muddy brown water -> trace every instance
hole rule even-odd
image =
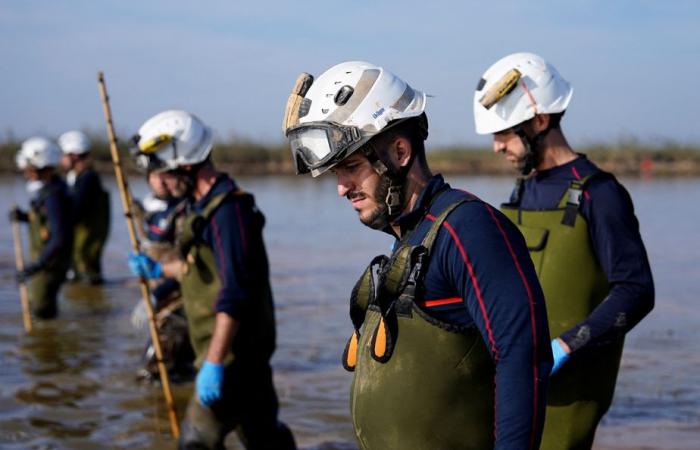
[[[14,265],[10,226],[0,236],[0,449],[29,449],[174,448],[159,385],[139,383],[136,378],[147,331],[132,329],[128,317],[140,294],[124,260],[130,244],[112,179],[106,181],[112,188],[113,225],[104,261],[107,284],[101,287],[66,286],[61,293],[59,319],[35,324],[35,332],[23,333],[18,295],[13,278]],[[316,180],[288,177],[239,178],[240,186],[254,193],[268,221],[265,232],[277,309],[278,348],[274,357],[275,379],[281,403],[281,418],[290,425],[300,446],[309,449],[356,449],[348,409],[348,392],[351,376],[340,367],[340,355],[351,327],[347,314],[348,293],[371,256],[389,251],[391,239],[361,226],[346,201],[337,198],[331,177]],[[595,449],[700,449],[700,303],[698,299],[700,272],[700,209],[696,206],[700,193],[700,179],[623,180],[633,197],[654,272],[657,291],[657,308],[628,337],[614,403],[599,429]],[[507,197],[511,189],[511,179],[500,177],[447,177],[453,185],[468,190],[495,204]],[[0,215],[15,201],[26,205],[24,182],[19,178],[0,178]],[[180,417],[193,384],[173,385]],[[131,182],[136,198],[143,195],[146,186],[136,178]],[[238,448],[235,438],[229,440],[232,448]]]

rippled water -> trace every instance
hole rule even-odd
[[[0,449],[173,448],[160,388],[135,381],[147,332],[134,330],[127,319],[138,298],[139,292],[124,263],[129,244],[117,194],[113,193],[114,224],[104,263],[109,284],[98,288],[68,286],[61,293],[59,320],[35,324],[35,331],[28,335],[23,332],[17,289],[13,281],[14,265],[9,225],[0,237]],[[338,362],[351,325],[347,316],[347,297],[355,280],[371,257],[389,249],[391,239],[361,226],[350,207],[336,196],[333,179],[312,180],[304,178],[267,177],[238,179],[242,187],[256,194],[259,205],[268,218],[265,236],[270,257],[278,325],[278,349],[273,360],[282,418],[291,426],[301,447],[323,449],[355,449],[348,409],[349,376]],[[628,336],[615,400],[597,435],[596,449],[700,449],[700,376],[698,284],[700,277],[700,230],[694,221],[700,217],[695,201],[700,195],[700,180],[645,180],[623,180],[633,196],[654,271],[657,290],[657,309]],[[451,177],[450,182],[496,204],[511,191],[511,179],[489,177]],[[18,178],[1,178],[0,210],[7,210],[12,201],[26,204],[23,181]],[[173,386],[180,417],[192,385]],[[134,179],[133,186],[136,197],[144,193],[144,184]]]

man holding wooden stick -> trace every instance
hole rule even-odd
[[[30,206],[28,212],[15,208],[10,211],[10,221],[27,222],[29,227],[31,263],[27,264],[22,270],[17,272],[18,283],[28,282],[28,292],[33,314],[40,319],[54,319],[58,312],[57,297],[67,271],[72,247],[71,206],[66,184],[56,172],[56,166],[60,163],[61,152],[57,145],[44,137],[32,137],[23,142],[16,159],[18,165],[27,180],[27,187],[30,197]]]
[[[252,449],[295,449],[294,439],[289,429],[277,419],[278,403],[269,362],[275,347],[275,324],[267,258],[262,235],[264,217],[256,207],[253,196],[240,190],[229,176],[216,170],[210,158],[213,140],[213,131],[195,116],[184,111],[170,109],[146,121],[132,141],[135,151],[153,167],[166,174],[165,185],[173,197],[188,196],[190,203],[179,236],[179,258],[160,263],[141,253],[130,255],[129,265],[136,274],[145,278],[174,277],[180,279],[191,342],[195,351],[197,368],[196,391],[190,401],[182,427],[181,448],[220,449],[228,433],[237,428],[245,446]]]

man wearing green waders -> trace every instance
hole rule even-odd
[[[542,446],[546,450],[591,448],[598,422],[611,405],[625,336],[654,306],[654,288],[649,264],[630,196],[611,174],[601,171],[583,155],[574,152],[563,135],[560,124],[574,91],[551,64],[534,54],[517,53],[499,60],[485,72],[478,84],[473,103],[477,134],[493,134],[493,149],[511,161],[521,173],[509,203],[502,205],[502,210],[518,227],[524,235],[547,302],[554,360]]]
[[[21,148],[16,157],[17,167],[22,170],[27,182],[27,189],[30,199],[29,211],[15,209],[10,212],[10,220],[28,222],[31,260],[23,270],[17,273],[17,281],[28,283],[29,298],[33,314],[40,319],[54,319],[58,312],[57,298],[69,265],[72,240],[71,204],[66,184],[56,171],[61,158],[61,152],[56,144],[44,137],[32,137],[23,142]]]
[[[144,123],[132,140],[133,152],[148,160],[145,166],[164,173],[164,183],[171,196],[177,198],[188,197],[187,211],[176,238],[180,256],[160,264],[142,253],[129,255],[129,266],[136,274],[150,279],[163,277],[179,279],[188,325],[190,340],[196,356],[195,365],[198,369],[195,385],[196,390],[189,403],[183,423],[179,445],[181,449],[223,449],[225,436],[236,429],[246,449],[295,450],[294,440],[289,429],[277,420],[278,403],[269,362],[275,347],[275,323],[267,257],[262,234],[265,218],[256,206],[252,195],[240,190],[228,175],[216,170],[210,158],[213,142],[213,131],[195,116],[182,110],[169,110],[156,115]]]
[[[375,257],[353,289],[350,300],[350,314],[353,326],[343,357],[344,368],[354,371],[350,404],[356,438],[362,449],[380,450],[537,449],[544,419],[545,394],[551,362],[546,312],[541,290],[523,239],[513,224],[499,212],[471,194],[451,188],[440,175],[432,175],[426,161],[424,142],[429,132],[425,110],[426,96],[382,67],[358,61],[339,64],[324,72],[316,81],[309,74],[301,74],[288,101],[284,124],[297,172],[317,176],[329,170],[336,174],[338,194],[348,199],[364,225],[390,234],[396,239],[392,255]]]
[[[72,262],[72,266],[69,272],[69,279],[94,284],[99,284],[103,283],[101,259],[104,246],[108,236],[110,220],[110,210],[109,195],[103,186],[99,175],[92,166],[90,155],[91,146],[88,138],[82,131],[67,131],[59,137],[58,143],[63,153],[62,164],[67,173],[66,180],[68,184],[73,206],[72,213],[74,228],[74,236]]]

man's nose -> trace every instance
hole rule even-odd
[[[494,137],[492,142],[493,150],[496,153],[500,153],[504,151],[505,149],[505,143],[499,140],[495,137]]]
[[[354,187],[354,185],[349,178],[341,173],[336,173],[337,181],[337,189],[339,197],[344,197],[350,192],[351,192]]]

